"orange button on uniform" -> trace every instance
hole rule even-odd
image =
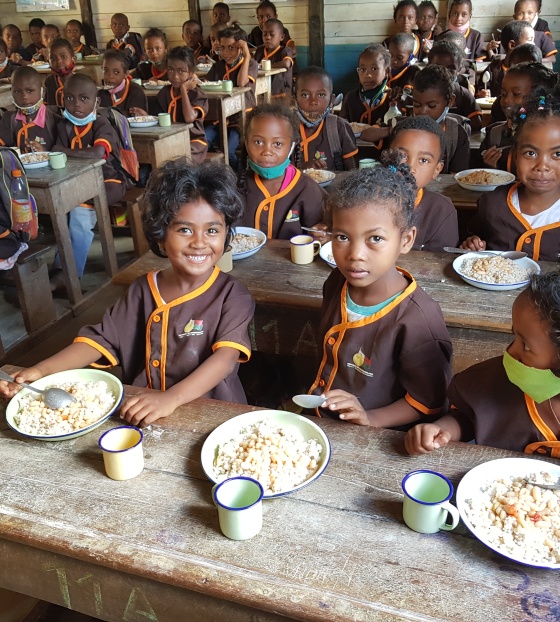
[[[161,365],[160,364],[159,360],[153,360],[152,362],[152,366],[155,368],[157,368]]]
[[[325,382],[322,378],[319,382],[319,386],[323,387],[324,385],[325,387]]]
[[[329,346],[330,345],[334,345],[336,341],[335,338],[331,337],[332,338],[329,338],[327,342]]]
[[[527,237],[524,241],[525,244],[530,244],[531,242],[531,238]]]
[[[153,321],[156,322],[156,323],[161,321],[161,319],[159,315],[157,315],[153,317]]]

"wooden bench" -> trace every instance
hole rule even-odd
[[[149,250],[149,245],[144,235],[141,218],[141,210],[139,200],[143,193],[143,188],[134,187],[128,189],[122,201],[126,206],[127,222],[126,226],[117,226],[112,209],[111,210],[111,217],[114,235],[120,232],[126,236],[129,231],[133,241],[135,256],[140,257]]]
[[[16,287],[19,303],[22,313],[25,327],[28,333],[31,334],[56,320],[56,311],[50,287],[47,265],[45,259],[45,254],[50,250],[50,246],[42,245],[31,245],[31,247],[20,255],[12,269],[0,275],[0,284],[12,284]]]

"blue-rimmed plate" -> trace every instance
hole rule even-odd
[[[290,489],[281,492],[265,494],[263,498],[271,498],[283,496],[300,490],[313,482],[320,477],[327,467],[330,460],[331,450],[330,443],[324,431],[316,424],[306,417],[285,411],[267,410],[262,410],[246,413],[236,416],[220,425],[208,436],[203,445],[201,453],[201,462],[205,475],[215,483],[219,481],[214,466],[218,454],[219,446],[233,439],[241,434],[241,430],[264,420],[269,421],[289,431],[293,431],[305,441],[313,439],[319,443],[322,449],[317,471],[310,477],[300,484]]]
[[[251,256],[258,252],[263,245],[265,244],[267,239],[265,233],[257,229],[249,227],[238,226],[234,228],[233,232],[232,243],[233,250],[232,259],[235,260],[243,259]],[[247,246],[247,250],[239,250],[244,247]]]
[[[475,259],[486,258],[490,257],[487,253],[483,254],[475,252],[471,252],[459,256],[453,262],[453,268],[462,279],[467,283],[480,289],[491,291],[507,291],[517,289],[526,286],[529,282],[529,278],[520,281],[516,283],[500,284],[490,283],[478,280],[464,274],[462,270],[463,263],[468,259]],[[516,265],[528,271],[530,275],[535,274],[539,274],[541,270],[539,264],[528,257],[513,260]],[[495,251],[494,255],[500,255],[500,251]]]
[[[332,242],[330,241],[322,245],[319,254],[322,259],[329,265],[334,268],[337,267],[332,251]]]

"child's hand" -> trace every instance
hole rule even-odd
[[[248,45],[249,44],[245,41],[240,39],[237,43],[238,48],[245,58],[249,57],[250,58],[251,57],[250,52]]]
[[[18,53],[14,53],[9,57],[12,62],[18,64],[22,59],[21,55]]]
[[[175,410],[175,404],[170,395],[160,391],[149,391],[151,392],[142,393],[127,399],[121,409],[120,417],[129,423],[136,426],[146,426],[161,418],[168,416]]]
[[[129,114],[132,116],[148,116],[148,115],[147,111],[137,107],[131,107],[129,110]]]
[[[389,126],[373,126],[364,130],[363,130],[360,136],[361,140],[374,143],[389,136],[391,129]]]
[[[488,89],[481,89],[476,93],[476,97],[478,98],[482,98],[491,97],[491,91]]]
[[[322,159],[316,158],[318,159],[314,159],[304,162],[304,168],[311,168],[327,170],[327,161]]]
[[[427,453],[444,446],[451,440],[451,433],[435,423],[418,424],[408,431],[405,437],[405,448],[410,455],[419,455]]]
[[[313,229],[320,230],[311,232],[314,239],[318,241],[323,244],[329,241],[331,237],[328,233],[326,224],[318,223],[312,226]]]
[[[501,42],[496,40],[492,40],[487,43],[486,48],[487,51],[493,51],[497,50],[500,46]]]
[[[327,408],[332,411],[337,411],[341,420],[349,421],[358,425],[370,425],[367,414],[361,405],[357,397],[345,391],[338,389],[327,391],[324,395],[326,401],[322,408]]]
[[[185,95],[190,91],[194,90],[201,82],[196,74],[193,74],[190,78],[181,84],[180,90],[183,95]]]
[[[30,383],[43,377],[43,375],[37,367],[31,367],[20,371],[15,375],[13,375],[14,379],[20,382]],[[6,398],[11,398],[22,389],[21,385],[19,384],[6,381],[0,381],[0,395]]]
[[[460,246],[459,248],[473,251],[486,250],[486,242],[479,237],[475,235],[476,236],[471,236],[466,239]]]
[[[483,160],[486,165],[490,168],[494,169],[498,168],[498,163],[501,157],[502,153],[502,149],[494,146],[490,146],[483,154]]]

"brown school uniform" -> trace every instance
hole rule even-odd
[[[206,81],[230,80],[234,83],[234,87],[238,87],[237,80],[238,76],[243,60],[243,58],[232,66],[230,66],[222,59],[215,63],[210,69],[206,76]],[[254,59],[250,59],[248,72],[249,80],[247,86],[251,86],[251,90],[245,93],[245,100],[246,110],[250,110],[256,105],[255,92],[256,81],[258,74],[258,64]],[[236,122],[239,115],[235,115]]]
[[[131,77],[139,79],[143,81],[156,80],[168,80],[167,67],[159,69],[150,61],[143,61],[130,73]]]
[[[412,54],[416,59],[420,59],[421,49],[421,42],[419,36],[414,32],[409,33],[413,36],[414,40],[414,46]],[[388,50],[389,47],[389,43],[392,37],[391,36],[385,38],[382,43]]]
[[[504,63],[504,56],[500,55],[494,57],[487,68],[487,70],[490,74],[491,78],[487,85],[488,89],[490,90],[493,97],[499,97],[501,93],[501,87],[504,76],[508,69],[508,68]],[[484,89],[484,84],[480,76],[479,75],[478,86],[479,89]]]
[[[256,25],[251,31],[248,36],[248,42],[257,48],[264,44],[262,35],[262,31],[260,27]],[[282,46],[287,46],[290,42],[293,43],[293,41],[288,30],[285,26],[283,29],[284,38],[282,42]]]
[[[114,49],[122,52],[130,58],[130,70],[136,67],[140,61],[144,60],[144,52],[142,38],[139,33],[128,31],[122,40],[112,39],[106,44],[106,49]]]
[[[32,57],[39,53],[39,51],[43,48],[42,44],[38,46],[36,44],[32,43],[28,45],[26,49],[28,53]]]
[[[254,301],[245,286],[215,267],[208,280],[191,293],[171,301],[163,301],[157,288],[156,272],[150,272],[134,281],[125,295],[106,313],[99,324],[81,329],[75,341],[89,344],[104,356],[95,366],[122,366],[123,383],[165,391],[190,375],[220,347],[229,347],[240,351],[239,362],[249,360],[251,348],[248,327],[254,312]],[[242,403],[246,403],[245,395],[237,374],[238,365],[229,375],[203,397]]]
[[[534,400],[509,381],[503,365],[503,357],[496,357],[474,365],[454,376],[447,391],[452,410],[450,414],[460,423],[463,441],[475,440],[477,444],[530,454],[545,455],[560,458],[560,442],[538,413]]]
[[[344,98],[341,106],[340,117],[352,122],[366,123],[372,125],[382,123],[385,114],[388,110],[390,105],[389,91],[387,88],[380,98],[372,102],[365,101],[362,95],[362,87],[349,91]]]
[[[292,72],[293,62],[291,49],[283,45],[279,46],[269,53],[263,45],[257,48],[255,55],[255,59],[259,64],[263,60],[270,60],[272,64],[284,61],[289,59],[290,67],[284,73],[276,74],[271,77],[271,92],[272,96],[285,95],[290,95],[292,90]]]
[[[417,231],[414,245],[414,249],[436,252],[441,252],[444,246],[457,247],[459,240],[457,211],[449,198],[424,188],[419,190],[417,196],[415,204],[415,224]]]
[[[319,335],[323,336],[323,355],[318,372],[310,393],[319,394],[332,389],[342,389],[356,396],[365,410],[387,406],[403,398],[414,408],[425,415],[438,415],[446,404],[446,388],[451,376],[451,342],[440,307],[419,287],[411,275],[400,269],[409,284],[397,298],[375,314],[353,322],[348,321],[347,302],[347,281],[336,268],[324,283]],[[337,414],[322,409],[318,414],[338,418]]]
[[[134,107],[144,110],[148,110],[148,102],[146,94],[143,88],[134,82],[129,78],[127,78],[124,88],[119,92],[115,94],[111,94],[108,89],[98,89],[98,96],[100,99],[100,106],[105,107],[115,107],[126,116],[130,116],[129,110]]]
[[[395,75],[391,75],[387,85],[389,89],[397,88],[412,88],[412,84],[415,76],[421,70],[419,66],[415,64],[412,64],[407,66],[401,70]]]
[[[115,130],[107,119],[98,115],[95,121],[81,127],[76,126],[66,119],[62,119],[57,125],[58,141],[63,147],[73,149],[83,149],[94,146],[102,146],[105,150],[105,162],[102,167],[108,204],[112,205],[122,200],[126,191],[126,180],[123,174],[116,170],[111,161],[112,156],[116,158],[121,146],[119,138]]]
[[[53,73],[47,76],[44,83],[45,91],[45,95],[44,99],[47,104],[53,106],[64,107],[64,83],[63,78]]]
[[[90,46],[84,43],[80,43],[77,47],[74,48],[74,54],[82,53],[82,59],[83,57],[91,55],[92,51],[92,50]]]
[[[433,41],[434,39],[433,31],[429,31],[429,32],[425,37],[419,30],[415,34],[418,38],[420,42],[419,50],[418,55],[418,61],[422,61],[428,58],[429,50],[424,52],[423,46],[426,41]]]
[[[0,144],[4,146],[15,147],[19,148],[22,153],[27,153],[32,151],[26,144],[26,141],[41,143],[47,152],[52,150],[57,141],[57,124],[62,120],[55,110],[49,107],[45,106],[45,123],[43,128],[36,124],[32,121],[28,123],[24,123],[20,120],[16,120],[17,111],[9,111],[5,113],[0,121]]]
[[[533,260],[550,261],[557,262],[560,258],[560,222],[532,229],[521,213],[514,208],[511,199],[513,193],[519,186],[518,182],[500,187],[489,193],[485,193],[478,201],[478,211],[469,225],[469,235],[477,235],[486,242],[488,250],[514,250],[525,251]]]
[[[355,156],[358,152],[353,131],[348,121],[330,113],[320,123],[316,128],[307,128],[300,121],[300,131],[301,141],[300,146],[303,156],[303,160],[307,162],[317,158],[316,153],[321,157],[326,157],[328,171],[344,170],[344,160]]]
[[[501,96],[498,96],[492,105],[489,117],[487,126],[488,126],[500,121],[507,121],[506,116],[502,109],[501,104]]]
[[[202,163],[206,156],[208,148],[204,131],[204,120],[209,110],[208,99],[204,92],[198,88],[189,91],[189,100],[192,107],[196,110],[198,115],[192,126],[189,130],[191,145],[191,157],[195,163]],[[157,112],[170,112],[173,123],[185,123],[181,103],[181,96],[175,96],[172,92],[172,86],[166,86],[160,90],[156,98]]]
[[[486,59],[487,55],[486,47],[481,33],[478,31],[469,27],[464,36],[465,40],[465,57],[468,59],[478,61],[483,61]]]
[[[195,48],[193,48],[193,52],[195,57],[195,60],[201,57],[203,57],[209,54],[210,54],[210,48],[204,47],[203,43],[199,43],[199,45]]]
[[[266,233],[268,239],[289,239],[293,236],[305,233],[300,226],[311,227],[322,221],[324,214],[324,193],[315,181],[300,171],[295,169],[295,176],[286,188],[276,195],[270,195],[258,175],[252,171],[247,171],[245,197],[245,209],[241,224],[258,229]]]
[[[482,154],[491,146],[503,148],[496,168],[500,170],[516,173],[513,157],[512,147],[513,145],[513,134],[508,126],[506,121],[493,124],[486,127],[485,137],[482,142],[479,149],[479,157],[477,158],[479,166],[485,166]]]
[[[0,71],[0,79],[5,79],[10,78],[13,73],[18,67],[20,65],[17,65],[10,60],[8,58],[6,66]]]
[[[543,32],[549,36],[551,36],[550,28],[548,22],[545,20],[539,17],[534,27],[535,32],[536,31]]]
[[[535,39],[534,41],[535,45],[541,49],[543,57],[543,60],[549,61],[553,63],[556,61],[555,57],[558,52],[554,41],[551,37],[544,33],[540,31],[535,31]]]
[[[446,148],[445,158],[442,173],[456,173],[469,169],[470,148],[469,137],[465,129],[454,118],[447,116],[441,126],[444,131]]]
[[[454,82],[453,87],[453,92],[455,96],[455,104],[451,111],[469,119],[473,119],[475,117],[482,117],[482,111],[474,96],[469,89],[462,86],[457,82]]]

